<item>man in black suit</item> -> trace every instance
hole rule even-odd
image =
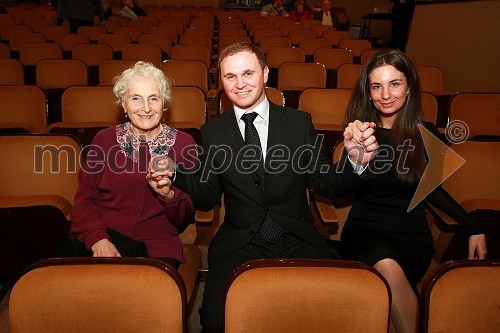
[[[341,26],[339,22],[339,19],[336,14],[331,8],[331,4],[330,0],[324,0],[321,7],[321,11],[317,12],[314,13],[313,18],[314,20],[318,20],[322,22],[323,25],[328,25],[332,26],[336,30],[341,30]]]
[[[208,255],[209,271],[205,285],[203,304],[200,313],[204,332],[222,332],[223,326],[224,288],[235,268],[252,259],[269,258],[301,258],[336,259],[334,253],[315,228],[306,197],[306,188],[309,186],[319,193],[329,197],[339,196],[360,182],[360,177],[353,172],[344,177],[335,173],[314,130],[310,114],[273,104],[266,98],[265,89],[269,71],[262,50],[251,43],[236,43],[226,48],[219,57],[219,69],[225,92],[234,106],[201,128],[202,146],[199,155],[200,167],[195,175],[183,170],[182,165],[178,165],[173,185],[188,193],[199,210],[210,210],[219,201],[223,192],[226,211],[224,222],[211,242]],[[363,132],[364,159],[358,163],[362,165],[368,162],[377,146],[372,127]],[[171,181],[167,178],[159,183],[170,187]],[[354,167],[350,163],[346,167]]]

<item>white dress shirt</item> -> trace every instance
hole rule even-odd
[[[322,25],[326,25],[333,26],[332,16],[331,15],[330,16],[331,12],[323,12],[322,23]]]
[[[261,144],[264,162],[265,161],[267,148],[268,135],[269,121],[269,102],[267,96],[261,103],[251,110],[245,110],[241,109],[234,105],[233,107],[235,112],[235,115],[242,138],[245,139],[245,123],[241,118],[243,114],[247,113],[256,112],[258,115],[254,121],[254,125],[258,133]]]

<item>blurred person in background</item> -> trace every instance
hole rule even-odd
[[[288,17],[290,19],[294,21],[295,22],[301,22],[307,20],[311,20],[312,16],[311,13],[306,6],[305,2],[301,0],[297,0],[295,4],[295,9],[291,11]]]
[[[63,0],[66,14],[70,27],[71,34],[77,33],[78,28],[81,26],[94,26],[96,23],[100,25],[105,19],[105,12],[101,0]],[[94,15],[98,15],[98,22],[95,22]]]
[[[330,0],[324,0],[322,3],[321,7],[321,11],[314,13],[314,17],[313,15],[314,20],[318,20],[322,22],[323,25],[328,25],[332,26],[335,30],[341,30],[341,25],[340,27],[339,19],[336,14],[332,9]]]

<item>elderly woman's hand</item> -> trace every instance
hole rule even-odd
[[[487,254],[486,239],[485,234],[478,234],[476,235],[471,235],[469,238],[469,253],[468,258],[469,260],[474,259],[485,259]]]
[[[172,184],[171,178],[175,172],[175,163],[172,159],[167,156],[157,156],[152,158],[151,159],[148,168],[148,172],[146,178],[149,184],[153,189],[156,192],[160,195],[168,199],[172,199],[175,193],[171,188]]]
[[[121,257],[121,255],[114,245],[109,239],[105,238],[98,241],[91,246],[91,250],[93,251],[93,257]]]

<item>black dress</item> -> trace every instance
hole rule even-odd
[[[382,259],[389,258],[396,260],[405,273],[407,278],[414,289],[416,285],[427,271],[434,252],[433,241],[424,211],[424,206],[422,202],[409,212],[407,211],[418,184],[410,186],[402,184],[396,179],[396,173],[401,171],[401,167],[412,167],[400,163],[399,168],[393,145],[390,137],[391,129],[378,128],[376,133],[377,139],[380,146],[380,150],[376,158],[370,162],[369,175],[354,191],[354,197],[353,204],[341,235],[341,246],[342,254],[345,259],[356,260],[373,265]],[[483,232],[479,224],[440,186],[425,199],[452,217],[471,234],[479,234]],[[426,127],[432,126],[426,123]],[[429,128],[436,132],[435,128]]]

